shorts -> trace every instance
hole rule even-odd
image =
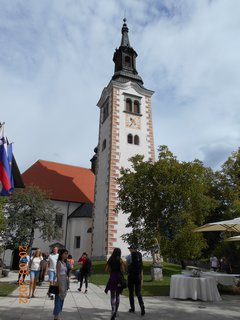
[[[52,270],[49,270],[49,281],[52,282],[56,280],[56,272]]]
[[[38,270],[30,270],[30,279],[34,279],[34,278],[38,279],[39,277],[40,271]]]

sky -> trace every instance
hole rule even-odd
[[[240,145],[240,0],[111,0],[0,0],[0,122],[5,122],[5,134],[13,145],[14,154],[21,172],[23,172],[35,162],[40,159],[79,166],[88,167],[98,141],[99,121],[99,110],[96,105],[105,86],[107,86],[114,72],[114,64],[112,60],[115,49],[120,46],[123,17],[127,18],[130,43],[137,53],[137,70],[144,82],[145,87],[155,92],[152,98],[152,107],[155,151],[161,145],[166,145],[179,161],[201,160],[205,165],[217,170]]]

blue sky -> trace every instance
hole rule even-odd
[[[99,111],[96,105],[103,89],[111,79],[114,69],[112,58],[116,47],[120,46],[122,21],[126,11],[130,42],[138,54],[137,69],[144,82],[145,87],[155,91],[152,102],[155,147],[166,144],[180,161],[192,161],[197,158],[203,161],[205,165],[216,169],[240,146],[240,44],[239,40],[240,20],[240,2],[236,0],[202,0],[198,1],[188,0],[91,0],[87,1],[75,0],[10,0],[0,0],[0,97],[1,101],[0,122],[5,121],[5,133],[14,144],[14,153],[21,171],[25,170],[36,161],[40,159],[88,167],[98,140]]]

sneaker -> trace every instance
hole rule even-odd
[[[87,288],[84,293],[86,294],[87,292]]]
[[[145,308],[143,307],[141,307],[141,316],[144,316],[145,314]]]
[[[76,289],[81,292],[81,288]]]
[[[130,313],[135,313],[135,310],[131,308],[129,310]]]

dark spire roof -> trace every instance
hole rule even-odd
[[[122,35],[121,46],[130,47],[131,47],[130,44],[128,34],[129,29],[128,28],[126,22],[127,21],[125,17],[123,20],[124,21],[122,29]]]
[[[113,58],[115,65],[114,75],[113,75],[112,79],[121,82],[125,82],[132,81],[136,82],[141,85],[143,85],[143,81],[141,77],[139,76],[137,71],[136,68],[136,60],[137,54],[135,50],[131,47],[128,35],[129,30],[127,26],[126,20],[124,17],[123,21],[122,32],[122,37],[120,46],[117,50],[116,48]]]

